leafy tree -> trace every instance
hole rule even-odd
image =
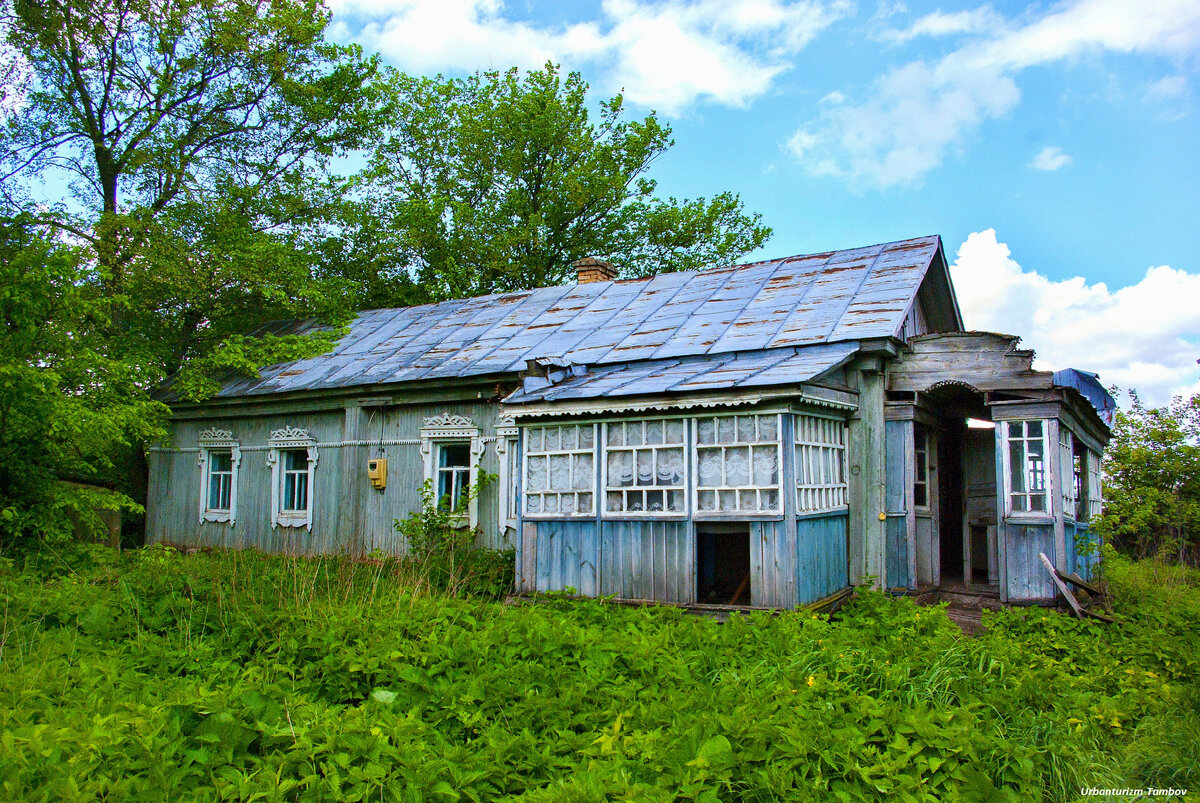
[[[330,158],[356,145],[375,126],[379,97],[374,87],[376,59],[363,59],[358,49],[325,42],[328,13],[316,0],[283,3],[264,0],[15,0],[3,18],[5,44],[29,66],[33,77],[23,104],[0,137],[0,159],[5,178],[70,177],[76,219],[45,215],[45,222],[68,229],[96,250],[97,279],[106,296],[116,300],[111,315],[117,335],[146,324],[135,319],[161,315],[160,297],[140,294],[148,283],[162,289],[169,275],[177,280],[166,294],[178,302],[192,290],[187,270],[169,270],[158,256],[193,234],[186,250],[191,253],[246,237],[261,245],[271,235],[286,246],[294,228],[319,221],[340,192],[329,173]],[[279,264],[275,258],[240,266],[241,277],[279,286],[272,274]],[[208,309],[173,309],[177,320],[206,321]],[[307,276],[291,270],[290,295],[304,295]],[[240,320],[238,329],[248,330],[273,308],[269,305]],[[245,282],[208,283],[207,290],[241,292]],[[164,367],[189,355],[189,349],[176,349]],[[219,217],[221,244],[210,235]],[[210,257],[228,260],[230,252],[217,250]]]
[[[261,364],[308,355],[327,347],[331,335],[246,336],[273,318],[317,317],[335,325],[349,314],[340,284],[316,277],[304,243],[339,201],[345,182],[331,174],[331,160],[373,132],[383,96],[376,86],[377,60],[324,40],[329,14],[316,0],[9,0],[0,12],[0,72],[21,79],[0,103],[0,172],[7,211],[38,209],[21,224],[38,223],[51,233],[25,259],[33,271],[39,253],[53,257],[68,232],[78,274],[49,284],[29,302],[87,304],[70,341],[86,346],[71,366],[104,355],[90,370],[89,392],[103,395],[110,415],[76,435],[106,443],[106,462],[83,457],[81,467],[53,460],[26,474],[28,494],[12,493],[12,510],[24,510],[35,520],[48,509],[29,500],[67,474],[98,475],[139,499],[145,477],[140,445],[158,429],[166,408],[148,401],[150,392],[173,373],[176,391],[194,399],[214,391],[213,372],[230,368],[253,372]],[[58,386],[66,405],[85,404],[73,372],[65,380],[24,370],[22,382],[37,384],[41,398]],[[55,355],[16,351],[5,364],[41,367],[57,364]],[[64,447],[95,453],[69,437]],[[36,268],[63,277],[62,268],[44,265]]]
[[[105,340],[97,334],[105,325],[107,304],[97,295],[84,249],[49,240],[38,232],[28,217],[0,219],[0,507],[0,548],[33,536],[61,536],[71,533],[75,522],[92,531],[99,528],[98,510],[138,509],[134,500],[109,488],[114,461],[133,441],[163,434],[158,424],[165,409],[136,390],[143,379],[135,365],[108,357]]]
[[[1176,397],[1168,407],[1148,408],[1134,391],[1130,391],[1131,409],[1117,411],[1112,440],[1107,449],[1103,466],[1105,487],[1104,513],[1097,525],[1108,540],[1120,549],[1139,557],[1161,553],[1194,563],[1200,560],[1200,393],[1187,399]]]
[[[746,214],[738,197],[725,191],[710,199],[681,200],[655,197],[656,183],[646,175],[653,162],[671,147],[670,128],[652,114],[640,120],[627,118],[621,96],[602,102],[596,121],[588,114],[587,85],[577,72],[562,76],[555,66],[536,71],[484,72],[462,79],[391,76],[395,102],[390,129],[374,149],[367,181],[348,222],[363,234],[338,241],[329,254],[341,265],[359,266],[367,306],[408,301],[424,296],[433,300],[552,284],[568,279],[571,262],[586,255],[610,257],[631,276],[728,263],[764,243],[770,234],[758,215]]]

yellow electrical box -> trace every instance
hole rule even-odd
[[[387,458],[377,458],[368,460],[368,476],[371,482],[372,487],[377,490],[385,490],[387,482]]]

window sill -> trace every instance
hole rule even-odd
[[[304,512],[279,514],[276,521],[276,525],[282,527],[304,528],[309,526],[309,517],[307,511]]]
[[[216,523],[230,523],[232,519],[229,511],[220,511],[206,510],[202,515],[202,521]]]
[[[796,513],[796,519],[806,519],[846,515],[850,512],[848,506],[839,507],[822,510],[804,511],[800,511]]]
[[[698,511],[692,515],[694,519],[708,521],[732,520],[741,521],[751,520],[768,521],[781,521],[785,518],[781,511],[736,511],[702,512]]]
[[[1054,517],[1049,514],[1007,514],[1004,519],[1005,524],[1026,525],[1052,525],[1054,522]]]

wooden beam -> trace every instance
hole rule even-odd
[[[1067,601],[1077,618],[1084,618],[1085,614],[1083,609],[1073,594],[1061,578],[1054,566],[1044,552],[1039,552],[1039,557],[1042,562],[1050,574],[1053,581],[1057,588]]]

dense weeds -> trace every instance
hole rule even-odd
[[[1200,786],[1200,695],[1200,591],[1194,571],[1106,556],[1119,622],[1111,627],[1040,610],[1006,611],[989,618],[984,636],[966,639],[941,611],[866,592],[835,620],[803,613],[737,615],[726,625],[663,607],[636,608],[553,597],[514,606],[476,595],[419,592],[397,562],[275,558],[235,552],[182,556],[164,547],[119,553],[93,548],[52,560],[0,568],[0,797],[18,799],[496,800],[645,800],[1074,799],[1082,786]]]

